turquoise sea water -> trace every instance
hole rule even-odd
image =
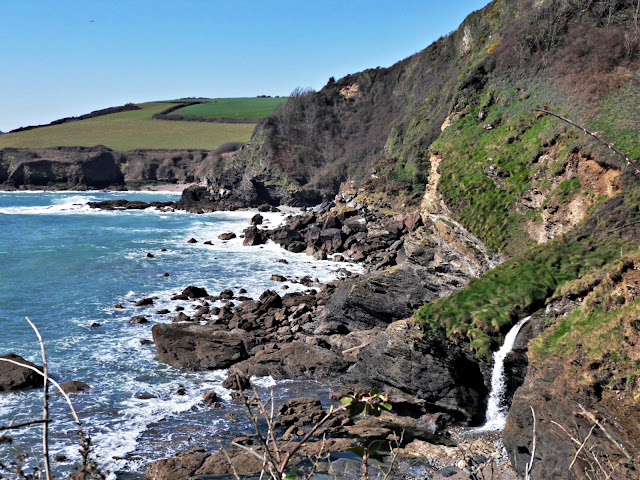
[[[220,387],[225,371],[186,373],[157,362],[154,345],[142,345],[140,340],[151,339],[151,325],[170,320],[153,312],[183,304],[188,314],[193,305],[189,302],[170,302],[170,297],[189,285],[204,286],[211,295],[227,288],[245,288],[254,299],[265,289],[280,289],[283,285],[269,280],[274,273],[296,277],[309,275],[323,282],[335,277],[338,263],[313,261],[303,254],[292,254],[270,244],[263,247],[243,247],[240,237],[226,243],[216,239],[221,232],[241,233],[255,212],[222,212],[200,215],[152,210],[117,212],[90,210],[86,201],[119,198],[148,201],[177,199],[177,194],[130,192],[0,192],[0,353],[16,353],[35,363],[41,363],[35,335],[23,317],[28,316],[39,328],[46,343],[51,375],[58,381],[81,380],[92,386],[90,391],[72,397],[86,427],[91,433],[99,462],[111,471],[141,471],[148,462],[198,445],[215,450],[218,441],[250,428],[241,407],[232,403],[228,391]],[[69,460],[54,463],[56,471],[65,472],[78,455],[71,417],[61,396],[53,395],[52,454],[65,455]],[[0,394],[0,425],[41,417],[42,399],[41,390]],[[0,461],[7,461],[21,451],[40,451],[39,426],[12,432],[13,444],[0,444]],[[276,393],[281,398],[323,389],[303,382],[278,382]],[[228,408],[214,411],[201,404],[202,393],[215,389]],[[151,296],[159,297],[150,308],[135,307],[132,301]],[[127,320],[140,313],[152,321],[147,325],[130,325]],[[283,215],[267,214],[268,226],[281,221]],[[255,380],[265,388],[276,384],[269,378]],[[175,395],[178,385],[186,387],[187,395]],[[291,282],[289,292],[305,287]],[[231,411],[238,420],[224,418]],[[112,308],[117,303],[124,305],[125,310]],[[199,241],[193,245],[186,241],[193,237]],[[275,262],[285,257],[289,264]],[[211,239],[213,246],[202,244]]]

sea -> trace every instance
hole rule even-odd
[[[271,243],[262,246],[244,247],[240,235],[256,212],[243,211],[194,214],[147,209],[140,211],[109,211],[90,209],[86,202],[121,198],[146,201],[178,200],[179,194],[168,192],[17,192],[0,192],[0,354],[15,353],[37,364],[42,364],[37,336],[24,318],[28,316],[41,332],[46,348],[50,375],[60,383],[77,379],[91,386],[90,390],[70,396],[94,447],[92,455],[112,479],[143,472],[150,462],[198,447],[217,451],[224,442],[253,429],[245,410],[221,385],[227,374],[223,371],[186,372],[161,363],[150,340],[154,323],[170,322],[170,315],[156,315],[157,310],[183,305],[187,314],[195,308],[193,302],[170,301],[170,297],[190,285],[204,287],[212,295],[226,289],[246,289],[249,297],[256,298],[268,288],[283,294],[308,288],[294,282],[280,283],[269,280],[274,273],[297,279],[307,275],[323,283],[339,277],[338,269],[346,266],[357,272],[356,265],[314,260],[304,254],[293,254]],[[80,455],[73,419],[62,395],[51,394],[51,452],[54,474],[65,477]],[[42,389],[0,393],[0,426],[42,418]],[[5,438],[0,438],[0,464],[8,465],[21,453],[30,454],[25,466],[32,469],[41,454],[41,425],[5,432]],[[273,394],[275,404],[297,396],[312,395],[327,399],[330,386],[309,381],[277,381],[269,377],[252,379],[265,397]],[[226,408],[214,410],[203,403],[202,394],[214,390]],[[265,226],[274,226],[284,221],[285,213],[265,213]],[[135,307],[134,301],[147,297],[158,297],[151,307]],[[129,324],[130,317],[141,314],[150,320],[148,324]],[[219,233],[234,232],[238,237],[226,242],[218,240]]]

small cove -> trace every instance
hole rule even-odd
[[[118,198],[148,201],[178,199],[178,194],[139,192],[0,192],[0,324],[2,353],[14,352],[39,364],[39,352],[34,336],[23,316],[28,316],[39,326],[47,346],[51,373],[58,381],[81,380],[92,386],[91,391],[74,396],[74,403],[93,438],[98,459],[111,471],[141,471],[148,462],[196,446],[217,450],[217,443],[250,428],[242,406],[233,403],[228,392],[220,386],[226,372],[184,372],[157,362],[154,345],[141,345],[141,340],[149,340],[152,324],[169,320],[154,313],[163,308],[172,310],[181,303],[169,299],[188,285],[204,286],[213,295],[227,288],[245,288],[248,296],[256,298],[266,289],[280,290],[284,284],[269,280],[273,273],[299,279],[307,274],[325,283],[336,276],[335,270],[347,264],[312,260],[303,254],[292,254],[272,244],[259,247],[243,247],[241,237],[225,243],[216,238],[222,232],[242,233],[254,212],[221,212],[199,215],[152,210],[117,212],[90,210],[85,202]],[[69,458],[56,464],[58,471],[65,470],[78,455],[71,419],[61,398],[52,399],[54,422],[52,429],[53,454]],[[41,416],[41,391],[0,394],[0,425]],[[300,395],[327,396],[329,386],[308,382],[292,381],[276,382],[266,378],[256,381],[264,390],[276,386],[276,402]],[[39,428],[13,433],[14,444],[0,452],[1,460],[8,460],[22,448],[39,448]],[[201,402],[203,392],[215,390],[227,407],[217,412]],[[146,315],[151,322],[147,325],[129,325],[128,320],[134,315]],[[133,301],[146,297],[157,297],[151,307],[135,307]],[[274,226],[283,216],[269,213],[267,226]],[[299,284],[288,282],[289,292],[306,288]],[[187,395],[175,395],[178,385],[184,385]],[[194,304],[183,302],[187,314]],[[188,238],[198,239],[196,244],[187,243]],[[204,245],[204,240],[211,240],[214,245]],[[125,309],[112,308],[119,302]],[[224,418],[230,412],[236,420]]]

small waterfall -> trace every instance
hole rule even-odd
[[[506,356],[512,349],[516,338],[521,328],[530,318],[530,316],[522,319],[515,325],[511,329],[506,336],[503,345],[494,355],[494,362],[491,381],[491,390],[488,400],[485,423],[478,429],[484,431],[502,430],[506,422],[508,407],[503,403],[506,386],[504,371],[504,360]]]

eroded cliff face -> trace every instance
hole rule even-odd
[[[117,156],[113,151],[104,147],[87,148],[81,147],[73,147],[65,148],[61,147],[56,149],[29,150],[23,149],[5,149],[0,152],[0,183],[13,187],[17,187],[25,185],[38,187],[57,186],[102,188],[112,186],[120,186],[124,184],[124,176],[116,164]]]
[[[102,146],[95,147],[62,147],[43,149],[19,149],[9,148],[0,150],[0,183],[7,187],[17,188],[21,187],[92,188],[121,187],[126,184],[165,183],[188,183],[202,181],[206,175],[203,169],[203,164],[210,159],[218,158],[220,154],[215,151],[187,150],[136,150],[128,152],[117,152]]]

